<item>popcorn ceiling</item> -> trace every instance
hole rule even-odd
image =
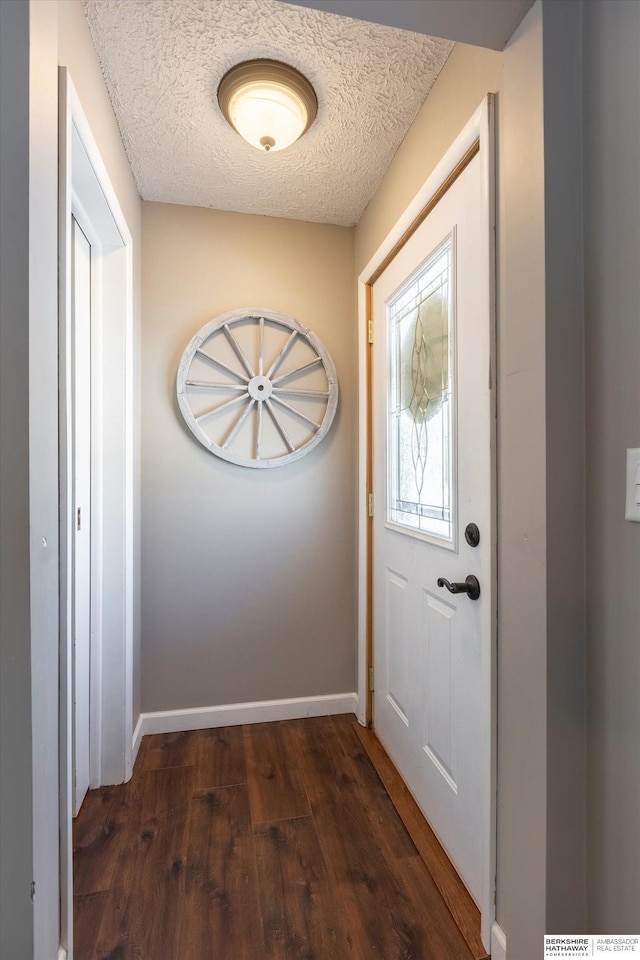
[[[270,0],[83,0],[87,19],[140,195],[142,199],[343,225],[356,224],[379,184],[400,143],[453,47],[451,42]],[[319,104],[317,119],[301,140],[282,152],[263,154],[244,142],[226,123],[217,104],[216,91],[223,74],[235,63],[254,58],[280,59],[299,69],[314,84]]]

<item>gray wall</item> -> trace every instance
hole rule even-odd
[[[321,9],[327,12],[393,26],[399,28],[498,50],[502,50],[532,5],[534,0],[457,0],[453,3],[449,0],[368,0],[285,0],[298,5]]]
[[[142,536],[143,712],[349,692],[356,689],[355,567],[355,438],[356,348],[352,229],[173,205],[143,203]],[[184,347],[204,323],[223,312],[245,306],[263,307],[292,315],[311,328],[326,345],[336,365],[340,387],[339,411],[328,435],[317,448],[297,462],[271,470],[246,469],[219,459],[197,443],[182,421],[175,402],[175,374]]]
[[[3,295],[10,297],[2,316],[2,412],[4,436],[2,455],[2,511],[10,511],[9,528],[2,533],[3,635],[2,703],[3,737],[12,736],[7,755],[13,768],[3,773],[3,816],[12,815],[7,860],[3,849],[3,910],[10,910],[6,934],[3,915],[2,943],[8,960],[34,955],[39,959],[56,955],[59,941],[58,680],[57,239],[57,11],[55,5],[39,0],[2,5],[2,122],[12,124],[7,137],[3,129],[3,228],[11,232],[10,247],[2,247]],[[30,905],[30,880],[36,881],[34,905]],[[28,152],[25,148],[25,123],[28,127]],[[20,845],[24,857],[17,861]]]
[[[584,191],[587,392],[588,696],[588,822],[589,926],[593,932],[639,933],[640,927],[640,524],[624,521],[625,450],[640,445],[640,36],[640,5],[634,0],[591,0],[584,4]]]
[[[546,933],[583,933],[586,926],[586,876],[585,853],[586,804],[585,525],[585,476],[584,331],[582,224],[582,135],[581,0],[543,2],[543,15],[545,213],[546,415],[547,657],[547,742]]]
[[[55,956],[59,942],[60,890],[59,852],[58,753],[59,598],[58,397],[58,229],[57,8],[47,0],[30,0],[30,181],[29,214],[30,247],[29,306],[29,390],[31,609],[33,809],[35,899],[34,904],[34,957]]]
[[[29,8],[27,3],[0,3],[0,782],[3,788],[0,806],[0,957],[4,960],[22,960],[33,956],[33,913],[28,889],[33,876],[31,739],[31,671],[29,571],[28,387],[29,236],[28,227],[29,165]]]

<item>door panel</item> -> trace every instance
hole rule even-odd
[[[387,667],[388,681],[388,697],[401,719],[406,723],[408,688],[409,651],[407,645],[406,622],[405,608],[406,604],[407,581],[395,572],[388,570],[387,589],[387,634],[393,637],[393,642],[388,644],[387,649],[388,662]]]
[[[424,608],[423,633],[426,652],[426,700],[423,750],[454,792],[457,792],[457,731],[455,727],[454,694],[453,685],[456,672],[451,662],[452,642],[455,632],[452,628],[456,610],[424,590]]]
[[[481,900],[483,837],[490,771],[483,769],[483,688],[491,641],[491,493],[490,284],[486,269],[489,238],[481,182],[480,156],[472,160],[372,287],[374,335],[372,379],[374,519],[373,524],[374,727],[476,901]],[[477,600],[439,588],[438,578],[461,583],[470,573],[478,578],[482,590]],[[480,543],[474,548],[465,541],[464,530],[471,521],[480,528]]]

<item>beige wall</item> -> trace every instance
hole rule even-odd
[[[134,240],[134,255],[140,263],[140,237],[141,207],[140,200],[122,141],[117,123],[84,13],[81,0],[57,0],[58,16],[58,64],[67,66],[85,112]],[[140,302],[140,290],[136,288],[136,307]]]
[[[497,847],[498,865],[497,919],[507,936],[508,956],[514,960],[534,960],[541,955],[546,918],[546,656],[545,279],[542,48],[541,7],[539,3],[530,12],[502,54],[457,44],[400,148],[379,189],[356,228],[356,270],[361,271],[387,233],[486,94],[497,91],[498,171],[498,400],[500,412],[498,440],[499,500],[498,815]]]
[[[348,692],[356,689],[354,503],[356,359],[354,313],[352,229],[173,205],[143,203],[143,339],[142,351],[143,559],[143,711],[153,711]],[[316,449],[293,464],[267,471],[238,467],[212,455],[194,440],[182,420],[175,401],[175,376],[180,356],[190,338],[213,316],[241,306],[270,308],[293,316],[312,329],[326,345],[336,365],[340,387],[339,411],[328,435]]]
[[[413,122],[387,171],[379,188],[362,215],[355,232],[355,253],[356,273],[360,273],[454,139],[487,93],[499,91],[502,85],[503,55],[496,52],[462,44],[456,44],[431,92]]]
[[[547,683],[546,639],[547,625],[546,567],[547,556],[546,523],[545,283],[542,35],[541,6],[537,3],[506,49],[504,83],[499,110],[498,333],[498,522],[499,526],[498,691],[498,870],[497,919],[507,934],[508,956],[514,960],[535,960],[542,955],[542,937],[546,928],[546,820],[547,816],[546,733]]]

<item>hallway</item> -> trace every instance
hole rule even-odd
[[[352,714],[144,737],[131,782],[89,792],[74,826],[74,900],[76,960],[348,960],[470,960],[471,954],[355,733]]]

